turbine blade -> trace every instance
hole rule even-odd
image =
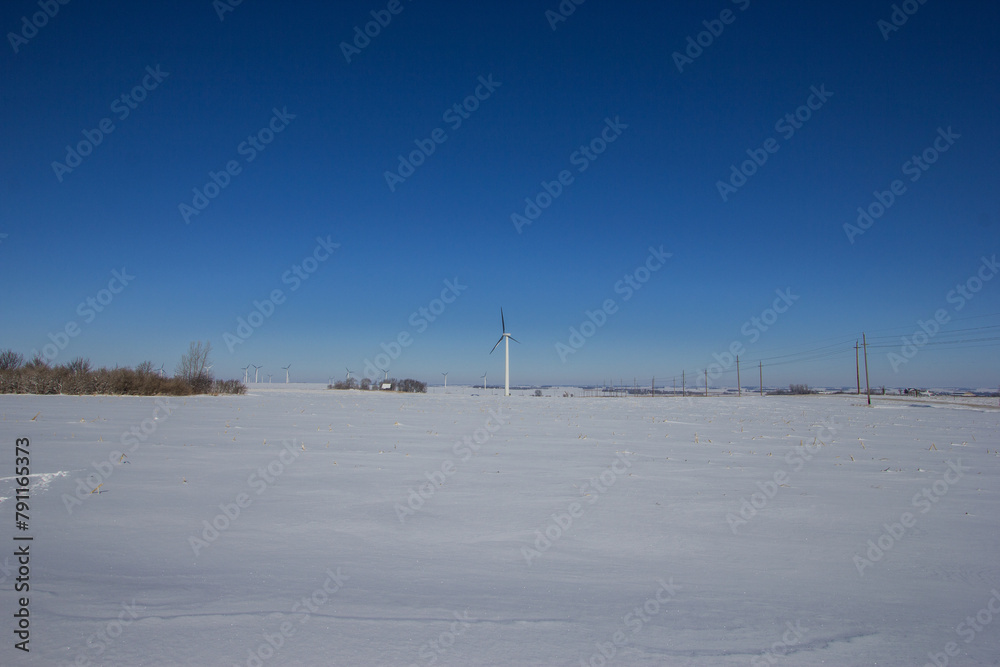
[[[504,337],[502,335],[501,337],[494,346],[493,350],[492,348],[490,354],[492,354],[492,353],[500,343],[501,342],[502,342]]]
[[[520,341],[519,341],[512,336],[508,335],[509,338],[515,342],[520,343]]]
[[[502,308],[501,308],[502,328],[502,332],[505,333],[506,333],[504,317]]]

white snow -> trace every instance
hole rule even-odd
[[[516,395],[505,399],[488,390],[453,387],[421,395],[326,390],[320,385],[252,386],[249,396],[174,398],[1,396],[0,514],[8,545],[2,552],[0,665],[923,665],[935,658],[963,665],[993,664],[1000,653],[1000,479],[1000,411],[985,401],[876,400],[872,408],[857,396],[661,398],[609,398]],[[30,437],[30,529],[15,530],[15,438]],[[15,593],[15,536],[30,535],[30,593]],[[30,654],[15,650],[15,613],[20,595],[30,598]]]

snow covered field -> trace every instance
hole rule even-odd
[[[609,398],[502,396],[462,387],[416,395],[329,391],[318,385],[252,386],[247,397],[166,398],[0,396],[0,431],[6,453],[0,462],[0,515],[8,546],[0,552],[4,630],[0,658],[3,665],[991,665],[1000,663],[1000,414],[989,400],[981,408],[913,400],[880,400],[870,409],[856,396],[705,398]],[[29,529],[15,529],[15,439],[30,438]],[[30,592],[15,594],[16,558],[17,536],[30,536]],[[28,597],[30,654],[14,649],[20,596]]]

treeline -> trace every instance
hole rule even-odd
[[[24,363],[22,355],[11,350],[0,351],[0,394],[138,395],[163,395],[182,396],[198,394],[245,394],[246,388],[241,381],[233,380],[216,380],[203,368],[188,374],[168,378],[155,371],[151,362],[143,362],[134,368],[124,367],[92,369],[89,360],[80,357],[62,365],[50,365],[42,358],[37,356],[28,363]]]
[[[346,390],[353,389],[367,390],[378,389],[386,382],[374,381],[369,378],[363,378],[359,381],[354,378],[348,378],[328,385],[328,389]],[[428,383],[409,378],[402,380],[392,378],[387,381],[392,387],[392,391],[411,393],[426,393]]]

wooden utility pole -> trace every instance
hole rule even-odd
[[[760,396],[763,397],[764,393],[763,389],[762,376],[762,362],[759,362],[760,384]]]
[[[866,384],[867,402],[870,407],[871,404],[871,397],[869,377],[868,363],[867,358],[867,348],[866,337],[864,333],[863,334],[864,358],[865,362],[866,374]]]
[[[736,359],[737,372],[738,386],[738,396],[741,396],[740,370],[739,361],[739,357],[737,354]]]
[[[707,398],[709,394],[708,375],[707,369],[706,367],[705,374],[705,381],[706,385],[705,390],[705,395]]]
[[[860,377],[859,352],[859,348],[858,341],[856,341],[855,350],[856,348],[856,363],[857,385],[857,395],[860,395]]]

